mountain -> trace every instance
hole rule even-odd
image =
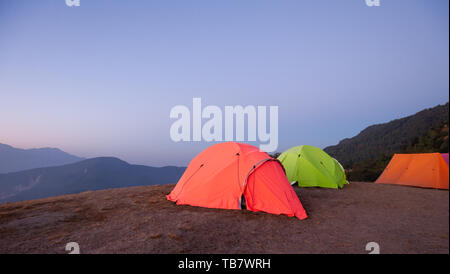
[[[340,161],[346,169],[349,179],[355,181],[374,181],[379,176],[386,166],[394,153],[449,152],[449,103],[446,104],[423,110],[413,115],[386,123],[369,126],[358,134],[357,136],[340,141],[338,145],[326,147],[324,150],[329,154]]]
[[[69,164],[83,160],[85,159],[74,156],[55,148],[24,149],[20,149],[4,144],[0,144],[0,173],[7,173],[36,168],[62,165]]]
[[[0,174],[0,203],[41,198],[66,194],[80,193],[84,191],[144,185],[176,183],[186,168],[170,166],[158,168],[139,165],[133,165],[116,158],[102,157],[100,158],[94,158],[71,164],[60,166],[33,169],[14,173]]]

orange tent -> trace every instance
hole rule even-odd
[[[188,205],[212,208],[233,209],[241,209],[242,198],[245,198],[246,209],[253,211],[262,211],[273,214],[283,214],[291,217],[296,215],[300,220],[308,217],[292,187],[288,181],[283,168],[280,162],[254,146],[232,142],[226,142],[211,146],[203,151],[192,160],[175,187],[167,197],[167,199],[179,205]]]
[[[448,166],[449,164],[449,153],[441,153],[441,155],[444,160],[447,164]]]
[[[376,182],[377,183],[390,184],[405,185],[430,188],[449,189],[449,167],[443,158],[440,153],[426,153],[422,154],[395,154],[386,168]]]

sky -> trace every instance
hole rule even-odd
[[[201,97],[203,106],[214,105],[223,108],[228,105],[279,106],[278,152],[297,145],[307,144],[324,148],[356,135],[367,126],[411,115],[423,109],[446,103],[449,99],[449,0],[380,0],[380,7],[368,7],[363,0],[166,0],[162,1],[80,0],[80,7],[68,7],[64,0],[0,0],[0,142],[21,148],[56,147],[75,155],[83,157],[114,156],[131,163],[155,166],[186,165],[199,152],[213,143],[206,142],[173,142],[168,131],[175,120],[169,117],[170,109],[179,104],[192,108],[193,97]]]

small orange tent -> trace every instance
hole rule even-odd
[[[406,185],[429,188],[449,189],[449,167],[443,158],[440,153],[425,153],[421,154],[395,154],[386,168],[376,182],[376,183],[389,184]]]
[[[307,218],[306,213],[292,187],[288,181],[281,163],[277,160],[272,158],[266,153],[251,145],[232,142],[226,142],[214,145],[204,150],[192,160],[175,187],[167,197],[167,199],[179,205],[188,205],[212,208],[233,209],[241,209],[242,198],[245,198],[246,209],[253,211],[262,211],[273,214],[283,214],[291,217],[295,216],[301,219]]]
[[[449,153],[441,153],[441,155],[444,160],[447,164],[448,166],[449,164]]]

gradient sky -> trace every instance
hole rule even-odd
[[[347,137],[352,137],[371,124],[386,122],[449,101],[449,0],[381,0],[381,7],[367,7],[364,0],[202,0],[127,1],[123,0],[81,0],[81,7],[67,7],[64,0],[0,0],[0,142],[23,148],[42,147],[56,147],[82,157],[115,156],[132,163],[157,166],[170,165],[187,165],[190,159],[212,143],[172,142],[168,130],[174,121],[169,118],[170,108],[180,104],[191,106],[193,97],[201,97],[203,105],[216,105],[222,108],[226,105],[279,105],[279,152],[295,145],[308,144],[323,148]]]

